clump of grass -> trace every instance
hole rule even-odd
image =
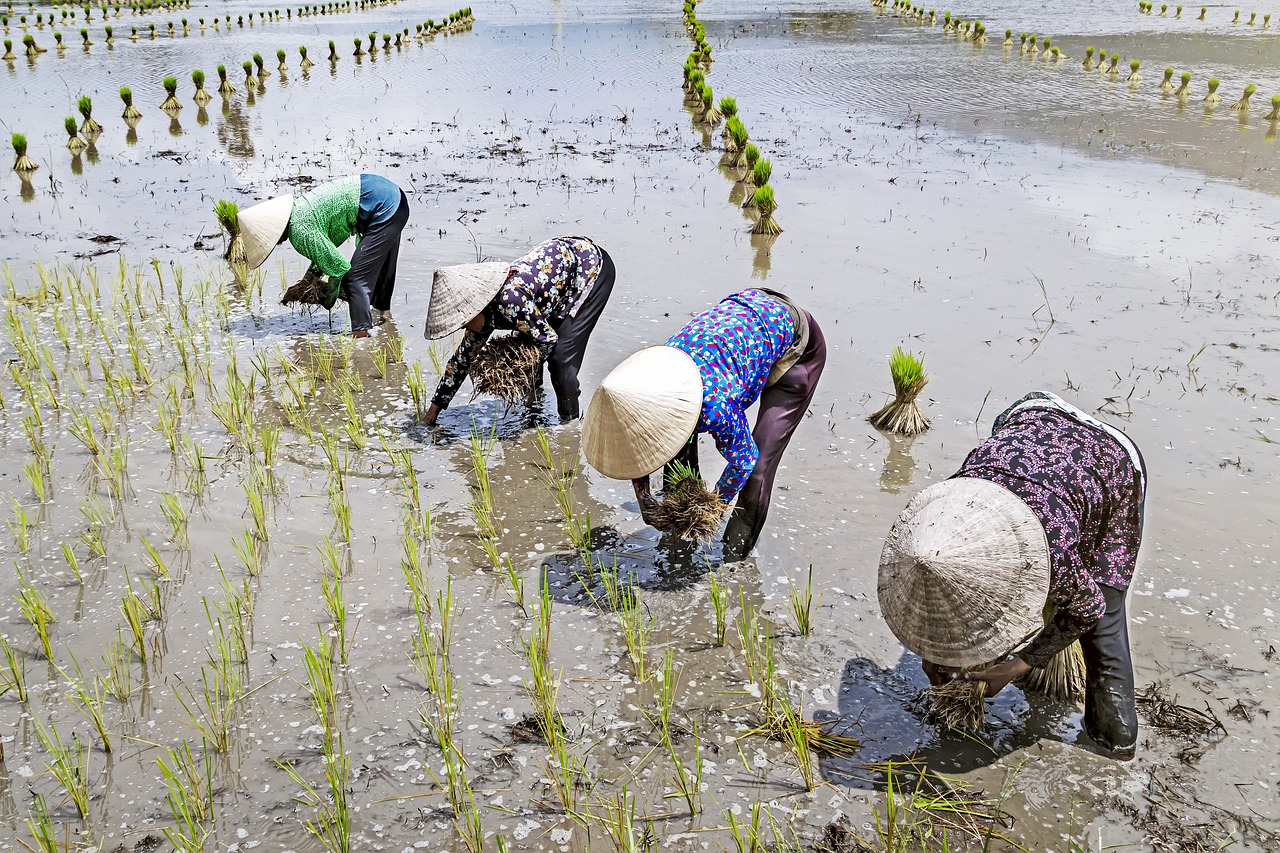
[[[1215,106],[1221,102],[1222,98],[1217,91],[1221,82],[1219,78],[1214,77],[1209,79],[1207,83],[1208,91],[1204,99],[1204,103],[1207,107],[1211,107]]]
[[[83,118],[81,125],[81,130],[87,140],[92,141],[92,139],[101,133],[103,129],[101,125],[92,118],[92,100],[87,96],[79,96],[77,103],[77,108]]]
[[[928,378],[923,369],[923,361],[913,353],[904,351],[899,345],[890,357],[890,368],[895,390],[895,399],[868,418],[872,425],[889,432],[905,435],[915,435],[929,428],[930,422],[922,413],[916,401],[917,397],[928,383]]]
[[[176,77],[165,77],[162,81],[162,85],[166,91],[167,97],[161,105],[161,110],[172,116],[181,111],[182,105],[177,96],[177,87],[178,85]]]
[[[25,135],[20,133],[14,133],[11,137],[11,141],[15,154],[14,170],[22,175],[26,175],[38,169],[38,165],[27,153],[28,144]]]
[[[1230,109],[1234,112],[1241,113],[1247,113],[1251,110],[1250,98],[1257,90],[1256,84],[1248,84],[1245,88],[1241,99],[1232,104]]]
[[[470,370],[470,374],[476,394],[491,395],[509,405],[525,400],[532,392],[541,371],[544,357],[543,351],[531,340],[520,333],[491,337],[474,359]]]
[[[759,214],[759,218],[751,230],[753,234],[770,236],[780,234],[782,230],[773,217],[777,207],[772,186],[759,186],[754,193],[754,205]]]
[[[672,464],[665,483],[663,499],[651,510],[654,528],[660,531],[673,534],[683,539],[704,543],[713,538],[728,510],[728,503],[717,493],[711,489],[689,465],[678,462]]]
[[[191,78],[196,91],[192,99],[200,106],[205,106],[212,98],[204,88],[206,76],[204,71],[200,69],[194,69],[191,74]]]
[[[235,93],[236,89],[233,83],[230,82],[227,76],[227,70],[224,64],[219,64],[216,69],[220,81],[218,89],[219,94],[228,97]]]
[[[235,265],[246,264],[247,258],[243,238],[240,233],[238,221],[238,207],[234,202],[219,200],[215,205],[215,213],[220,225],[227,233],[229,240],[225,258],[230,263]]]
[[[1167,95],[1173,93],[1175,89],[1175,85],[1172,80],[1175,70],[1171,65],[1164,70],[1164,75],[1161,83],[1159,89],[1162,93]]]

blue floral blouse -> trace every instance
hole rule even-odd
[[[759,454],[745,412],[759,398],[771,370],[794,340],[794,319],[787,307],[759,290],[749,289],[731,295],[710,309],[696,316],[665,344],[686,352],[699,367],[703,386],[703,404],[696,431],[709,433],[727,464],[717,484],[717,492],[727,501],[733,501],[754,470]]]
[[[603,257],[599,248],[587,237],[554,237],[536,247],[523,257],[512,263],[508,278],[496,297],[484,310],[485,323],[480,332],[468,331],[443,371],[433,402],[442,409],[447,407],[468,375],[472,361],[495,329],[515,330],[531,338],[549,354],[559,338],[552,324],[575,315],[592,290],[601,268]]]

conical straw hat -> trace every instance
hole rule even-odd
[[[248,269],[255,269],[263,264],[279,242],[288,225],[293,205],[293,196],[281,196],[255,205],[239,213],[237,217],[241,236],[244,242]]]
[[[954,478],[930,486],[916,495],[899,515],[883,547],[879,569],[878,596],[884,618],[895,635],[909,649],[929,661],[949,667],[966,668],[995,660],[1014,650],[1043,627],[1042,615],[1050,580],[1050,559],[1043,527],[1030,508],[1013,493],[990,481],[973,478]]]
[[[702,410],[702,380],[698,366],[685,352],[670,346],[650,346],[631,355],[606,376],[592,398],[585,417],[582,433],[583,450],[589,464],[608,478],[633,479],[650,474],[672,459],[693,433]]]
[[[438,339],[458,330],[484,309],[502,288],[510,272],[510,264],[488,262],[441,267],[435,270],[424,334],[427,339]]]

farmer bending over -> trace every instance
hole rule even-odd
[[[726,503],[738,499],[723,536],[725,561],[742,560],[754,547],[766,521],[774,479],[783,453],[811,401],[826,361],[825,337],[813,317],[782,294],[762,289],[749,289],[733,294],[693,319],[664,345],[649,347],[629,357],[606,378],[592,400],[583,427],[583,449],[589,463],[604,475],[617,479],[631,479],[644,521],[652,524],[657,501],[650,492],[649,474],[669,463],[682,462],[697,471],[697,434],[709,431],[727,464],[715,490]],[[749,429],[745,411],[759,399],[760,405],[754,429]]]
[[[589,338],[609,298],[616,276],[614,264],[608,253],[586,237],[565,236],[547,240],[513,263],[482,263],[439,268],[435,274],[425,331],[427,339],[438,339],[464,328],[467,333],[447,364],[423,422],[434,426],[441,410],[447,408],[469,373],[473,360],[495,330],[515,330],[532,341],[543,351],[557,398],[559,416],[563,422],[579,417],[580,387],[578,377]]]
[[[907,648],[921,656],[923,669],[935,685],[948,678],[986,681],[989,697],[1034,667],[1043,667],[1079,639],[1086,667],[1084,732],[1115,759],[1128,760],[1135,755],[1137,734],[1134,682],[1126,622],[1125,593],[1131,582],[1142,533],[1146,475],[1140,451],[1123,432],[1095,420],[1052,394],[1033,391],[996,418],[991,437],[971,452],[956,475],[917,494],[896,520],[881,555],[878,590],[882,612],[892,631]],[[999,662],[976,671],[961,671],[993,661]]]
[[[314,284],[321,306],[330,310],[341,293],[348,302],[353,337],[367,337],[372,326],[389,318],[401,236],[410,215],[407,197],[395,183],[378,175],[365,174],[328,181],[297,197],[281,196],[256,205],[238,214],[249,269],[260,267],[277,244],[288,240],[296,251],[312,262],[301,284]],[[359,242],[349,263],[337,249],[354,234]],[[330,277],[327,288],[318,279],[322,275]]]

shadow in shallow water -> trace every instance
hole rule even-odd
[[[832,783],[858,788],[885,789],[884,775],[865,768],[869,764],[910,759],[938,773],[950,774],[965,773],[984,767],[1015,751],[1034,746],[1043,739],[1074,743],[1079,732],[1080,712],[1067,705],[1038,697],[1030,701],[1019,689],[1010,686],[987,703],[988,729],[980,737],[946,730],[924,720],[915,697],[929,685],[916,656],[906,652],[891,670],[862,657],[847,661],[841,679],[837,713],[816,712],[815,720],[854,724],[862,745],[852,759],[825,759],[822,764],[825,778]]]

